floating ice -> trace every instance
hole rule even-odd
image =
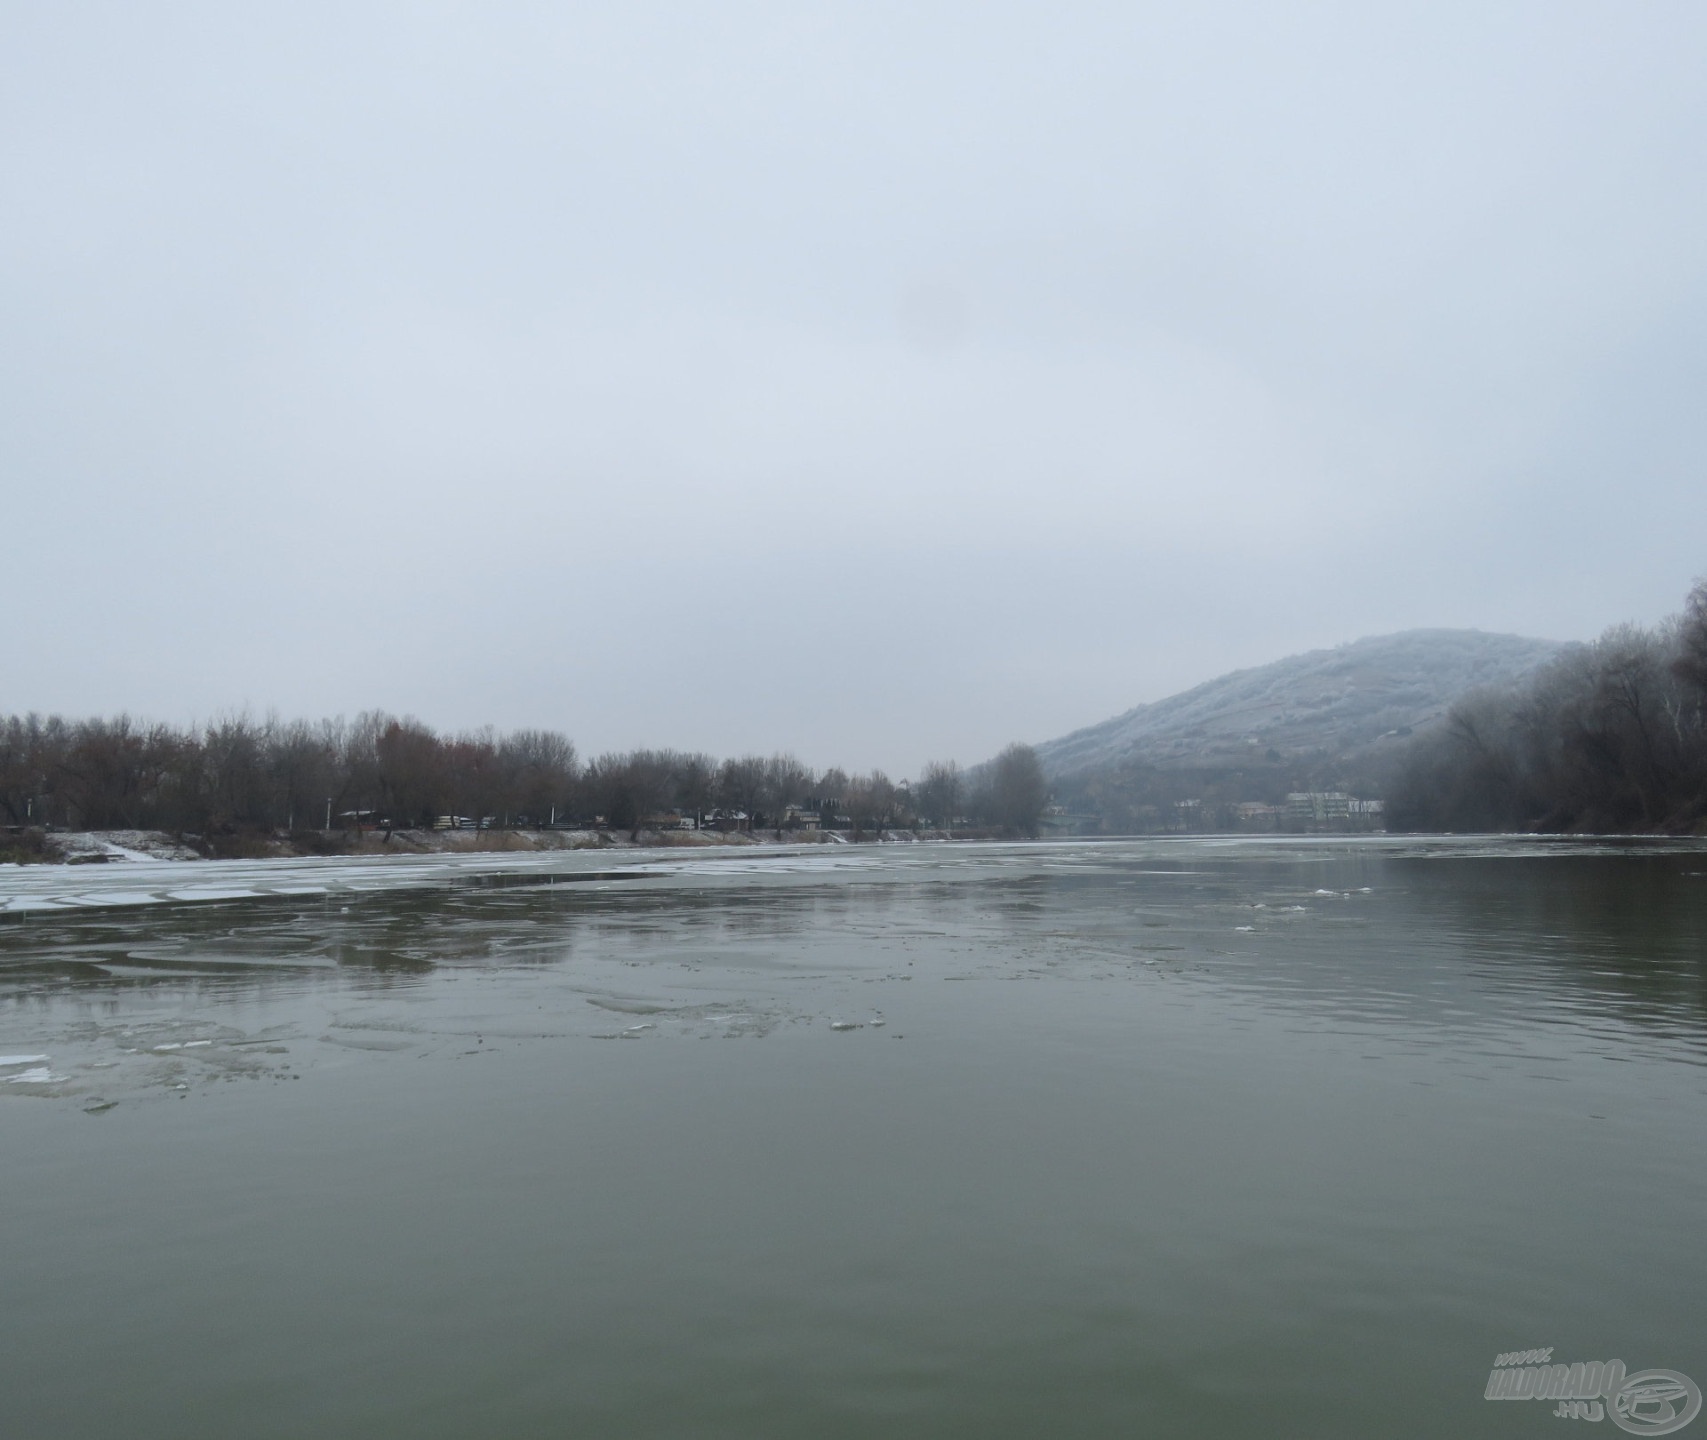
[[[53,1083],[62,1081],[67,1077],[52,1072],[45,1066],[39,1066],[7,1078],[9,1083],[15,1084],[24,1083]]]
[[[667,1013],[670,1007],[652,1002],[602,997],[586,997],[587,1003],[599,1008],[616,1012],[642,1015],[663,1013]]]
[[[251,888],[236,886],[196,886],[178,889],[167,892],[172,899],[183,901],[207,901],[256,898],[262,893]]]
[[[65,897],[62,903],[90,907],[112,907],[162,903],[162,897],[149,891],[137,889],[85,892]]]
[[[833,1031],[851,1031],[863,1028],[863,1026],[855,1022],[843,1021],[833,1021],[829,1028]]]
[[[0,1055],[0,1068],[7,1068],[24,1065],[37,1065],[46,1063],[51,1057],[44,1054],[31,1054],[29,1055]]]

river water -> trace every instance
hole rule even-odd
[[[0,869],[0,1435],[25,1437],[912,1436],[1519,1436],[1574,1432],[1553,1405],[1483,1399],[1496,1354],[1530,1348],[1707,1378],[1707,849],[1691,845],[1363,838],[670,851]]]

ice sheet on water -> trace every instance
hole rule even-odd
[[[41,1084],[62,1082],[67,1078],[63,1075],[55,1073],[45,1066],[31,1068],[21,1073],[8,1077],[8,1084]]]
[[[248,898],[256,898],[264,892],[246,887],[201,886],[178,889],[167,892],[171,899],[183,901],[243,899]]]
[[[0,1068],[10,1068],[26,1065],[36,1065],[45,1063],[51,1058],[44,1054],[24,1054],[22,1055],[0,1055]]]
[[[641,1015],[670,1013],[671,1007],[650,1001],[632,1000],[614,997],[587,997],[587,1003],[602,1009],[620,1013]]]
[[[414,1042],[407,1039],[389,1036],[377,1036],[362,1034],[328,1034],[319,1037],[321,1042],[348,1049],[375,1052],[401,1052],[412,1048]]]
[[[815,846],[796,850],[780,847],[759,853],[746,849],[682,855],[642,849],[622,854],[577,851],[485,852],[459,855],[312,857],[219,861],[155,858],[148,865],[101,867],[98,877],[83,866],[13,866],[0,876],[0,913],[211,903],[258,898],[361,894],[485,882],[489,876],[512,876],[526,884],[597,877],[601,879],[727,877],[733,880],[766,876],[893,868],[893,861],[869,848],[857,854]]]
[[[124,890],[89,892],[67,896],[64,903],[71,905],[97,907],[125,906],[164,903],[164,897],[145,890],[128,889]]]

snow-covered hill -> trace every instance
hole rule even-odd
[[[1235,766],[1260,757],[1349,756],[1405,736],[1438,721],[1458,698],[1475,689],[1510,682],[1550,660],[1564,647],[1556,642],[1469,630],[1427,629],[1362,639],[1333,649],[1314,651],[1227,675],[1036,747],[1050,780],[1070,779],[1131,764],[1204,767]]]

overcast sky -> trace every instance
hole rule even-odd
[[[929,756],[980,760],[1011,738],[1042,740],[1245,664],[1409,626],[1465,626],[1573,639],[1675,610],[1707,554],[1707,8],[1697,3],[1322,5],[537,4],[3,4],[0,19],[0,711],[118,712],[184,721],[239,707],[313,716],[380,707],[444,727],[553,725],[589,752],[638,744],[797,753],[808,762],[913,774]]]

